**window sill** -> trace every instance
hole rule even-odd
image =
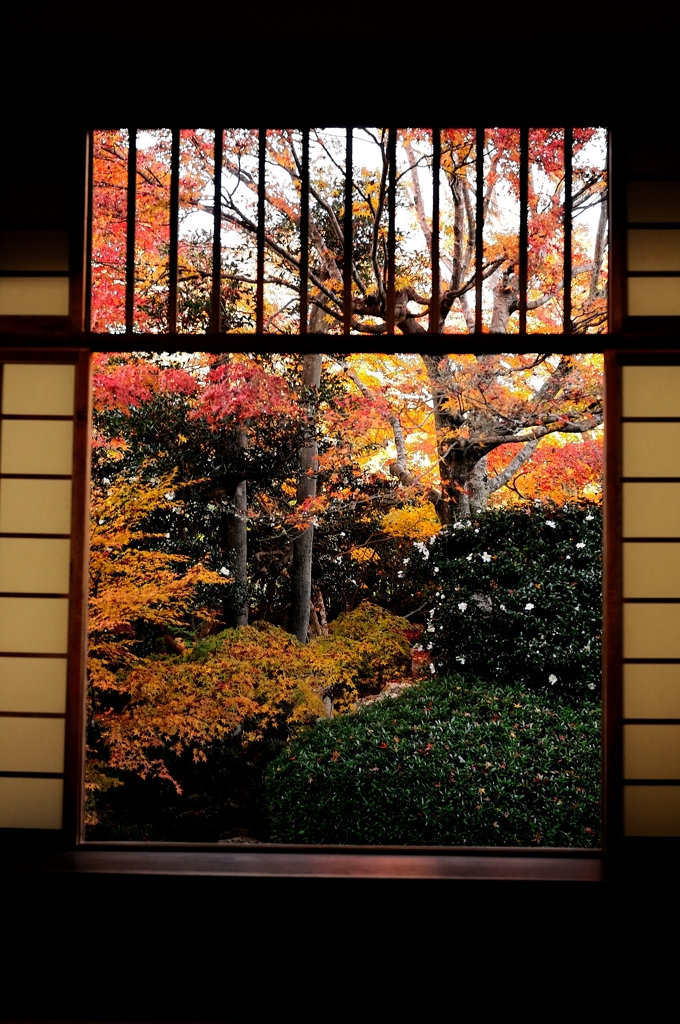
[[[473,850],[466,852],[435,850],[379,850],[353,849],[345,850],[243,847],[237,850],[211,847],[150,845],[114,847],[108,843],[106,847],[47,852],[7,850],[1,862],[6,873],[23,872],[98,875],[141,875],[273,878],[335,878],[432,879],[495,881],[602,881],[606,877],[601,851],[577,850]]]

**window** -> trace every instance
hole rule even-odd
[[[303,130],[121,130],[94,132],[92,330],[106,332],[169,333],[362,334],[373,341],[395,332],[414,339],[422,333],[600,333],[606,328],[607,274],[606,131],[598,128],[481,128],[417,129],[359,128]]]
[[[395,330],[421,349],[428,332],[489,333],[601,332],[606,322],[606,136],[600,129],[377,129],[286,131],[125,130],[95,133],[93,188],[93,326],[114,334],[105,344],[115,350],[117,331],[148,333],[224,331],[241,335],[361,334],[375,343]],[[451,456],[440,461],[449,494],[439,496],[441,516],[452,502],[463,507],[471,481]],[[484,367],[489,383],[505,374],[508,383],[554,366],[541,358]],[[407,467],[407,437],[394,412],[387,416],[397,443],[391,474],[403,483],[414,476]],[[439,405],[451,398],[433,355],[424,359]],[[225,575],[238,576],[222,545],[219,556]],[[307,637],[308,596],[296,635]],[[572,429],[594,429],[599,419],[587,416]],[[448,371],[467,379],[472,369],[452,363]],[[335,369],[360,378],[341,356]],[[262,545],[253,555],[264,568],[269,551]],[[372,389],[359,381],[365,402]],[[248,363],[231,358],[238,372]],[[295,486],[296,470],[284,486]]]
[[[629,218],[626,212],[625,176],[646,177],[649,191],[662,195],[655,183],[671,182],[677,173],[677,154],[660,144],[644,152],[638,141],[623,129],[614,134],[611,144],[616,157],[614,168],[617,184],[612,196],[613,211],[611,264],[609,274],[611,285],[611,327],[615,333],[608,339],[621,353],[608,364],[609,412],[611,416],[608,487],[613,488],[612,481],[618,477],[619,429],[616,405],[619,385],[616,366],[627,361],[631,366],[666,365],[674,361],[673,349],[677,320],[663,318],[669,313],[657,304],[647,309],[643,317],[636,306],[627,306],[625,220],[637,223],[634,211]],[[607,634],[606,679],[607,700],[606,723],[607,806],[609,845],[612,849],[623,834],[621,811],[622,748],[621,743],[621,710],[618,683],[623,646],[622,629],[626,628],[621,619],[618,559],[619,528],[616,493],[611,488],[606,533],[608,548],[608,582],[605,594],[605,613]],[[648,749],[653,749],[663,732],[671,761],[661,766],[649,764],[645,770],[648,775],[646,784],[661,780],[666,796],[659,795],[666,809],[656,818],[652,800],[646,802],[647,811],[637,821],[634,831],[637,836],[672,835],[679,831],[672,807],[675,768],[672,763],[674,741],[672,709],[656,704],[645,709]],[[49,331],[64,330],[64,323],[49,320],[34,307],[35,317],[25,314],[3,316],[0,326],[6,333],[7,340],[21,349],[16,355],[6,347],[3,355],[8,362],[25,360],[39,364],[49,362],[55,354],[45,355],[56,343]],[[83,328],[81,295],[84,272],[81,241],[83,236],[83,202],[79,200],[72,204],[68,215],[70,275],[70,329],[75,332]],[[84,190],[78,183],[84,180],[82,161],[82,136],[74,132],[68,141],[69,150],[65,178],[69,178],[73,189],[82,196]],[[654,214],[652,223],[646,220],[631,231],[672,231],[676,219],[672,207],[668,207]],[[668,271],[665,246],[660,246],[658,258],[646,259],[646,270],[652,279],[660,278]],[[79,730],[76,698],[75,715],[67,719],[74,730],[66,746],[67,752],[78,761]],[[21,341],[21,331],[45,331],[37,342],[39,350],[29,353]],[[3,213],[2,229],[10,231],[29,230]],[[163,348],[174,347],[183,351],[188,347],[184,341],[177,345],[174,338],[163,339]],[[644,652],[647,665],[665,656],[658,650]],[[73,803],[67,799],[70,817],[68,827],[70,836],[75,834]],[[64,344],[82,345],[83,338],[76,333],[64,337]],[[121,338],[115,346],[117,350],[138,347],[137,343]],[[644,283],[644,275],[631,262],[630,275]],[[85,341],[95,349],[102,348],[102,340],[86,336]],[[635,302],[639,302],[643,283],[636,285]],[[664,356],[655,356],[652,347],[663,350]],[[659,597],[669,588],[661,581]],[[640,779],[637,768],[632,782]],[[636,706],[635,717],[640,717],[640,707]],[[399,229],[395,212],[395,235]],[[656,235],[647,240],[654,246]],[[68,194],[68,189],[63,189],[62,199]],[[560,346],[564,350],[569,348],[563,341]],[[47,229],[38,224],[35,230]],[[73,360],[70,354],[64,362]],[[71,792],[80,791],[77,785]],[[485,344],[480,339],[477,346]]]

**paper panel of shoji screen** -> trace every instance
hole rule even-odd
[[[62,817],[70,577],[70,551],[75,383],[75,367],[71,364],[25,363],[4,363],[0,407],[0,828],[61,829]]]
[[[636,836],[657,837],[680,836],[680,786],[649,785],[647,786],[626,786],[624,792],[624,830],[626,835],[632,837]]]
[[[651,223],[680,222],[680,182],[670,182],[656,181],[654,182],[629,182],[628,187],[628,223]]]
[[[30,479],[19,479],[5,478],[0,489],[0,533],[34,533],[69,534],[71,527],[71,519],[72,485],[70,480]]]
[[[680,366],[650,366],[622,366],[622,416],[627,417],[680,417]]]
[[[648,277],[629,277],[628,282],[628,315],[644,317],[658,316],[671,317],[680,316],[680,278],[650,276]],[[657,270],[663,269],[657,266]]]
[[[680,835],[680,728],[680,479],[680,453],[680,366],[623,366],[622,371],[622,463],[623,467],[622,502],[623,656],[623,730],[625,834],[632,836]]]
[[[5,777],[0,775],[0,828],[35,828],[57,830],[62,827],[63,779],[42,777]]]
[[[643,229],[641,230],[629,230],[627,240],[628,269],[632,271],[680,271],[680,230],[663,230]]]
[[[624,538],[639,537],[657,538],[680,537],[680,482],[624,482],[622,488],[622,525]],[[0,505],[0,524],[2,512]]]
[[[69,311],[69,277],[7,277],[0,278],[0,316],[67,316]]]
[[[643,477],[669,478],[680,477],[680,422],[623,422],[623,477]]]

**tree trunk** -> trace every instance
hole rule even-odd
[[[304,444],[300,451],[300,473],[297,489],[297,505],[302,505],[305,500],[316,496],[318,469],[318,449],[316,439],[316,418],[322,359],[321,354],[309,354],[304,356],[302,384],[305,392],[306,418]],[[312,586],[313,525],[309,524],[295,539],[293,547],[293,561],[291,573],[291,599],[288,628],[302,643],[306,643],[308,637]]]
[[[493,306],[490,333],[503,334],[507,333],[507,326],[510,315],[518,309],[519,291],[519,281],[514,266],[510,265],[500,270],[498,279],[493,291]]]
[[[241,479],[235,486],[230,498],[232,507],[226,516],[223,528],[223,534],[226,557],[234,575],[234,585],[238,588],[235,593],[235,599],[225,609],[225,620],[228,626],[243,626],[248,624],[247,577],[247,479]],[[239,433],[239,444],[242,449],[247,449],[247,433],[243,428]]]
[[[468,488],[470,509],[472,513],[482,512],[486,510],[488,501],[489,493],[487,478],[487,456],[482,456],[474,466],[470,474],[468,484]]]
[[[442,483],[442,500],[435,505],[441,523],[448,524],[458,519],[468,517],[472,512],[485,507],[486,499],[482,495],[481,479],[485,474],[485,457],[477,445],[462,449],[458,448],[452,449],[442,455],[440,444],[440,476]],[[484,462],[481,472],[477,472],[478,479],[474,480],[476,468],[480,461]]]

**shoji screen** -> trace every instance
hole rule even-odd
[[[73,352],[4,352],[0,358],[0,687],[0,829],[75,829],[81,793],[82,676],[84,668],[84,597],[86,480],[87,476],[89,357]]]
[[[659,133],[659,138],[634,128],[614,133],[614,173],[618,188],[612,194],[614,210],[613,265],[613,298],[619,295],[619,272],[623,286],[620,311],[613,310],[613,325],[620,323],[626,332],[642,333],[663,331],[677,335],[680,312],[680,151],[673,133]]]
[[[619,429],[609,441],[614,447],[621,438],[617,480],[610,490],[610,499],[618,504],[621,558],[616,570],[620,602],[620,640],[623,734],[622,740],[624,836],[680,836],[680,353],[636,355],[630,352],[611,361],[608,370],[619,393]]]
[[[67,230],[32,230],[0,229],[0,316],[37,316],[68,317],[69,311],[69,239]]]
[[[628,188],[627,263],[628,275],[628,317],[663,317],[680,316],[680,181],[629,181]]]

